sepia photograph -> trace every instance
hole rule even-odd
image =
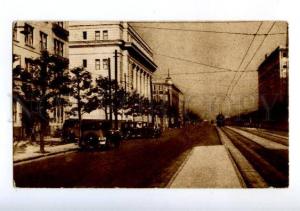
[[[118,188],[215,189],[275,188],[288,189],[290,182],[289,175],[289,22],[284,20],[275,20],[193,21],[150,21],[58,20],[19,20],[11,22],[12,62],[12,114],[13,188]]]

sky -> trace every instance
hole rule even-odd
[[[158,68],[154,75],[155,80],[161,80],[165,78],[169,69],[172,80],[185,94],[186,105],[206,119],[214,119],[217,113],[221,112],[228,116],[239,114],[256,110],[258,105],[258,78],[257,71],[258,67],[264,59],[266,54],[270,54],[275,49],[279,46],[286,46],[287,38],[287,23],[278,21],[250,21],[246,22],[136,22],[130,23],[134,28],[142,37],[152,49],[154,54],[154,60],[158,66]]]

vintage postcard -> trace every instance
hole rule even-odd
[[[289,188],[289,40],[288,23],[284,21],[208,21],[186,22],[90,21],[29,21],[17,20],[12,23],[13,85],[12,109],[13,129],[13,178],[15,187],[42,188],[244,188]]]

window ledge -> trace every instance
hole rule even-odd
[[[36,48],[31,45],[27,44],[24,45],[33,49],[34,49]]]

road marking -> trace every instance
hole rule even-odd
[[[233,127],[227,126],[225,127],[227,128],[234,131],[243,136],[249,139],[266,148],[271,149],[282,149],[287,150],[288,148],[287,146],[277,143],[271,140],[269,140],[259,136],[253,134]]]
[[[224,133],[224,132],[217,128],[218,133],[221,141],[226,148],[228,149],[234,160],[239,168],[240,173],[245,176],[253,188],[265,188],[269,186],[261,176],[254,168],[250,163],[243,155],[234,145],[231,141]]]

